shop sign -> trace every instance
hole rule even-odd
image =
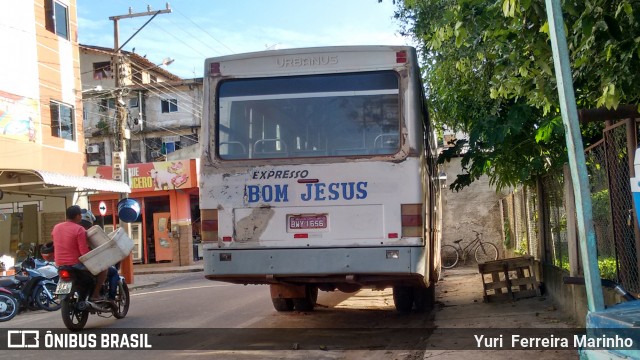
[[[134,164],[128,164],[127,168],[128,170],[129,182],[132,192],[162,190],[170,190],[196,187],[196,179],[193,179],[191,166],[191,160],[174,161]],[[106,179],[111,179],[112,174],[111,170],[111,166],[98,166],[96,167],[88,167],[87,176],[89,176]]]

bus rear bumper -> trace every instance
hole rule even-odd
[[[204,267],[205,277],[209,279],[244,284],[266,284],[287,282],[296,283],[355,283],[365,286],[376,286],[423,283],[425,276],[425,247],[378,247],[356,248],[308,248],[298,249],[292,248],[248,249],[224,249],[214,248],[205,250],[204,259]]]

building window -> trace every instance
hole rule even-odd
[[[180,136],[166,136],[162,138],[162,144],[161,153],[164,155],[169,154],[177,150],[181,149],[180,138]]]
[[[94,80],[110,79],[112,76],[111,62],[95,62],[97,63],[93,63]]]
[[[51,121],[51,132],[52,136],[62,138],[69,140],[75,140],[75,131],[74,110],[72,106],[53,101],[50,103]]]
[[[178,111],[177,100],[178,99],[164,99],[166,100],[161,100],[161,109],[162,113],[164,113],[177,112]]]
[[[147,138],[144,140],[144,149],[146,152],[146,158],[148,162],[159,161],[165,155],[162,152],[162,147],[163,143],[162,138]]]
[[[102,112],[107,112],[111,110],[116,110],[116,99],[114,98],[103,98],[105,99],[101,99],[100,105],[100,109],[98,109]]]
[[[46,24],[46,28],[50,31],[65,39],[69,40],[68,12],[68,8],[63,4],[57,1],[53,0],[45,0]]]

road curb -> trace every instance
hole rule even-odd
[[[134,292],[140,290],[145,289],[154,288],[158,286],[158,283],[154,283],[156,282],[152,283],[149,283],[137,285],[133,284],[128,285],[130,290]]]
[[[137,275],[149,275],[156,274],[177,273],[203,272],[203,268],[196,268],[194,269],[174,269],[170,270],[154,269],[149,269],[134,271],[134,276]]]

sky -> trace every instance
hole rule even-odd
[[[184,78],[202,77],[205,58],[238,53],[288,48],[339,45],[406,45],[411,41],[399,35],[400,24],[393,18],[395,6],[391,0],[342,0],[175,0],[170,2],[172,13],[158,15],[143,29],[129,41],[123,49],[144,56],[153,63],[160,64],[168,57],[175,61],[164,69]],[[130,6],[133,13],[147,12],[147,4],[154,10],[166,9],[166,2],[154,0],[77,0],[79,44],[113,47],[113,21],[108,17],[128,14]],[[120,46],[132,36],[151,16],[119,20]]]

